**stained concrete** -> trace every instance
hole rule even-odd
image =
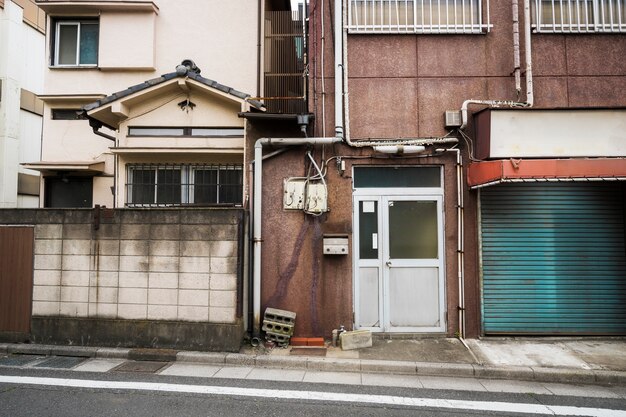
[[[470,364],[475,362],[471,354],[459,340],[449,338],[445,339],[441,338],[406,340],[387,340],[374,338],[372,348],[363,349],[359,350],[359,359],[378,359],[383,358],[391,360],[400,361],[435,362],[458,363],[465,363]]]

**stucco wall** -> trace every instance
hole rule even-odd
[[[242,276],[240,247],[242,240],[243,211],[238,209],[102,210],[98,221],[93,221],[98,210],[0,210],[0,224],[33,224],[35,228],[34,279],[32,314],[37,319],[89,320],[93,322],[144,322],[196,324],[201,327],[208,325],[224,325],[238,328],[241,337],[241,290]],[[172,345],[190,343],[188,339],[177,341],[174,331],[170,336]],[[161,346],[169,343],[165,336],[161,341]],[[74,334],[74,339],[89,335]]]

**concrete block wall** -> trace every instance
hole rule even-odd
[[[237,304],[239,275],[240,229],[244,211],[237,209],[183,209],[145,210],[121,209],[100,211],[98,225],[94,226],[95,210],[38,210],[0,210],[0,224],[33,224],[35,229],[33,307],[32,316],[53,317],[218,323],[235,323],[238,318]]]
[[[238,229],[241,216],[238,211],[186,210],[119,210],[102,212],[99,228],[94,230],[92,210],[75,215],[65,214],[62,224],[36,224],[35,229],[35,258],[33,316],[96,317],[118,319],[183,321],[221,323],[234,323],[237,317]]]

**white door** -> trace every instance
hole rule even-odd
[[[357,328],[383,332],[445,332],[445,313],[442,211],[442,195],[354,195],[354,212],[355,304],[355,324]]]

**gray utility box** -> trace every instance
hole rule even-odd
[[[349,255],[349,242],[348,235],[332,235],[324,235],[323,240],[323,251],[324,255]]]

